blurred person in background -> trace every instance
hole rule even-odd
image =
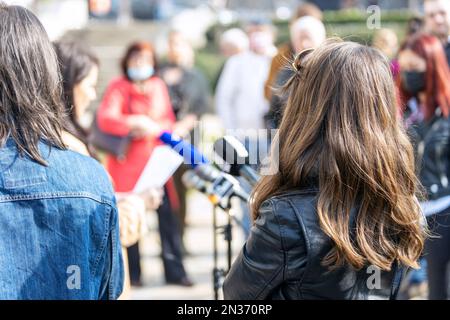
[[[423,32],[424,26],[424,19],[421,17],[415,16],[411,18],[410,18],[407,23],[406,33],[406,37],[409,37],[419,32]]]
[[[1,204],[0,213],[0,299],[118,299],[123,287],[123,267],[116,202],[112,186],[107,174],[103,167],[93,159],[67,149],[63,137],[64,109],[57,56],[42,25],[33,13],[19,6],[10,6],[0,3],[0,138],[1,142],[0,163]]]
[[[438,38],[442,43],[444,45],[446,57],[448,64],[450,64],[450,1],[446,0],[424,0],[424,26],[426,31],[432,34]]]
[[[399,71],[399,67],[397,57],[399,46],[397,34],[393,30],[389,29],[380,29],[375,32],[372,42],[372,46],[380,50],[384,54],[388,57],[391,62],[391,68],[394,78],[398,75]]]
[[[99,61],[96,56],[76,42],[56,42],[54,46],[58,59],[62,76],[63,90],[63,96],[66,120],[64,124],[63,139],[68,148],[87,156],[95,157],[96,153],[88,142],[89,132],[81,126],[80,121],[90,104],[97,96],[96,88],[98,79],[99,67]],[[145,210],[156,210],[160,204],[162,194],[160,190],[151,190],[144,197],[128,194],[117,194],[119,217],[120,238],[123,248],[123,255],[125,275],[124,290],[120,299],[129,298],[130,281],[129,277],[127,248],[136,243],[145,231]]]
[[[297,56],[293,66],[294,74],[285,87],[290,94],[277,138],[280,156],[273,160],[279,169],[276,174],[264,176],[254,191],[252,205],[253,225],[250,236],[234,262],[223,284],[224,299],[258,300],[331,299],[396,299],[403,268],[417,268],[417,261],[422,251],[425,234],[420,225],[421,211],[417,197],[418,185],[415,173],[413,148],[400,123],[396,107],[396,91],[388,60],[378,50],[352,42],[330,41],[314,50],[308,50]],[[378,286],[369,285],[374,274],[375,269]]]
[[[99,69],[99,62],[98,58],[75,42],[57,42],[53,45],[58,58],[62,77],[64,110],[66,118],[64,125],[63,139],[70,149],[88,156],[94,156],[95,152],[92,147],[88,142],[88,138],[89,132],[80,124],[82,118],[85,114],[91,102],[95,100],[97,96],[96,87],[98,79]]]
[[[449,141],[450,137],[450,122],[448,118],[450,111],[450,72],[447,64],[444,50],[440,41],[435,36],[424,34],[417,34],[411,38],[402,47],[399,54],[399,61],[401,73],[398,81],[402,97],[407,103],[404,113],[405,122],[409,129],[416,147],[417,168],[420,180],[425,190],[427,201],[420,202],[431,232],[438,237],[432,237],[426,242],[425,253],[429,293],[429,299],[445,299],[449,297],[447,292],[449,275],[447,270],[450,258],[450,189],[449,185],[450,151]]]
[[[168,48],[167,62],[161,65],[158,73],[169,89],[169,94],[172,108],[177,120],[173,128],[173,133],[183,137],[188,136],[194,128],[202,115],[211,111],[211,96],[206,78],[202,72],[194,67],[195,54],[192,47],[183,34],[177,31],[173,31],[169,36],[169,44]]]
[[[311,16],[304,16],[293,22],[290,26],[291,47],[293,48],[294,56],[305,50],[319,46],[326,38],[326,32],[325,27],[319,19]],[[289,80],[293,73],[289,61],[293,61],[293,56],[288,60],[283,58],[284,63],[277,76],[272,90],[279,91],[275,94],[271,95],[270,106],[269,112],[265,116],[266,127],[270,129],[278,128],[280,123],[287,98],[287,94],[282,94],[278,89],[283,87],[285,83]]]
[[[400,299],[406,300],[409,299],[426,299],[428,296],[428,284],[426,267],[427,267],[426,259],[422,256],[419,261],[420,269],[410,269],[399,293]],[[414,17],[410,18],[407,23],[406,34],[402,44],[409,42],[414,37],[418,34],[424,32],[424,18],[415,15]],[[409,101],[415,107],[411,109],[417,109],[417,102],[414,98]],[[400,70],[400,64],[399,66],[398,73],[393,75],[398,79]],[[409,111],[406,111],[405,115],[409,114]],[[406,123],[406,127],[411,124]],[[398,63],[398,56],[397,61]]]
[[[109,85],[97,112],[97,120],[99,128],[107,133],[122,136],[130,135],[132,140],[127,152],[125,159],[119,159],[112,155],[107,156],[106,166],[113,180],[116,192],[127,193],[132,191],[155,147],[161,144],[158,138],[162,131],[172,129],[175,123],[175,116],[172,109],[167,88],[163,81],[156,76],[157,66],[154,48],[149,42],[136,42],[129,46],[123,59],[121,65],[123,76],[113,80]],[[157,209],[166,283],[191,286],[192,282],[187,275],[182,260],[182,250],[178,222],[174,213],[177,209],[178,201],[173,181],[169,180],[165,187],[165,191],[162,205]],[[129,265],[131,284],[138,286],[142,285],[140,264],[139,243],[128,248]]]
[[[263,118],[268,109],[268,102],[264,96],[264,83],[270,67],[270,63],[276,50],[273,43],[274,39],[274,30],[270,24],[259,22],[248,26],[247,32],[249,39],[249,50],[233,56],[227,61],[219,80],[216,92],[215,101],[216,112],[222,123],[227,134],[234,135],[243,142],[247,150],[253,150],[255,154],[249,153],[256,163],[261,161],[260,156],[264,156],[260,150],[259,130],[264,128]],[[242,214],[242,224],[245,236],[248,236],[250,229],[250,217],[247,203],[241,202]],[[249,189],[245,179],[240,179],[245,188]],[[257,166],[257,163],[251,164]]]
[[[225,31],[220,38],[219,48],[221,56],[225,58],[225,62],[221,66],[214,81],[213,86],[213,91],[216,92],[217,87],[219,79],[222,74],[226,61],[233,56],[247,51],[249,48],[249,40],[247,34],[242,30],[238,28],[233,28]]]
[[[200,132],[194,130],[203,115],[211,111],[211,97],[209,85],[204,75],[201,71],[194,67],[195,54],[193,48],[183,34],[178,31],[173,31],[169,34],[167,62],[161,65],[159,72],[160,77],[166,84],[168,88],[172,108],[176,118],[176,122],[173,128],[173,133],[183,138],[190,138],[192,144],[196,144],[201,141]],[[186,225],[186,203],[187,189],[184,185],[181,178],[186,171],[190,169],[190,165],[182,164],[175,173],[173,177],[179,200],[179,209],[177,213],[180,228],[181,238],[184,239],[184,233]],[[183,241],[183,251],[187,254],[187,250]]]
[[[264,85],[265,77],[268,72],[274,51],[274,34],[272,26],[265,23],[259,23],[252,24],[247,28],[250,50],[241,53],[233,56],[227,61],[218,83],[215,100],[216,111],[222,121],[223,125],[226,130],[241,129],[260,129],[264,128],[262,118],[268,107],[268,103],[264,97]]]
[[[409,42],[415,36],[420,33],[424,33],[424,19],[421,17],[417,16],[413,17],[408,20],[404,39],[403,40],[400,47],[403,47],[405,43]],[[396,73],[394,77],[398,78],[399,73]],[[398,51],[397,53],[397,63],[398,61]],[[400,68],[398,71],[400,72]]]
[[[295,58],[296,53],[301,52],[296,50],[294,41],[298,42],[298,40],[293,39],[291,35],[291,41],[283,44],[278,48],[278,52],[272,60],[268,77],[265,84],[265,96],[268,101],[271,101],[273,94],[273,88],[277,83],[277,79],[279,74],[281,70]],[[323,20],[323,14],[320,8],[314,4],[310,3],[306,3],[299,5],[296,11],[292,18],[290,25],[295,22],[301,17],[310,16],[315,18],[321,21]],[[310,35],[306,35],[306,39],[307,37]],[[296,37],[297,39],[300,37]]]
[[[219,47],[221,55],[227,59],[233,56],[241,53],[249,49],[249,40],[247,35],[242,29],[236,28],[226,30],[221,36],[220,39]]]

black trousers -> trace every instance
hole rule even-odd
[[[177,282],[187,275],[182,260],[182,245],[179,227],[178,220],[171,207],[166,190],[162,204],[158,210],[157,210],[162,251],[161,255],[162,257],[166,282]],[[130,279],[132,283],[140,282],[141,277],[141,273],[139,247],[139,242],[127,249],[128,251]]]
[[[448,270],[450,259],[450,207],[443,212],[431,216],[427,219],[430,230],[434,236],[426,240],[425,251],[425,257],[427,261],[427,271],[429,290],[429,299],[434,300],[444,300],[449,298],[448,288],[450,275]]]
[[[139,246],[139,242],[137,242],[137,243],[127,248],[128,260],[129,273],[131,285],[135,285],[139,283],[141,280],[141,272],[140,259]]]
[[[184,236],[184,232],[186,228],[186,199],[187,189],[182,180],[182,175],[191,168],[188,165],[182,164],[173,175],[173,179],[179,200],[179,209],[177,213],[178,223],[182,241]]]
[[[169,200],[167,196],[167,192],[165,192],[163,203],[157,211],[159,222],[159,231],[161,240],[162,252],[162,256],[166,281],[171,282],[177,282],[187,275],[182,260],[182,243],[179,224],[179,220],[171,208]]]

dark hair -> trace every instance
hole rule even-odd
[[[40,140],[45,141],[47,145],[65,149],[61,134],[61,125],[63,118],[60,79],[56,55],[44,28],[35,15],[25,8],[18,6],[8,6],[0,1],[0,138],[3,142],[10,136],[16,142],[18,150],[21,155],[25,154],[41,164],[46,165],[46,161],[40,154],[38,145]]]
[[[407,27],[406,34],[407,36],[411,36],[417,33],[422,31],[424,23],[423,18],[416,16],[411,18],[410,18],[407,23]]]
[[[88,76],[93,67],[99,66],[99,61],[96,56],[76,42],[56,42],[54,46],[59,62],[62,76],[63,88],[63,94],[66,117],[65,125],[65,129],[84,143],[88,145],[88,133],[82,127],[77,120],[74,105],[74,100],[73,91],[75,86]]]
[[[153,57],[153,61],[155,72],[156,75],[158,68],[158,63],[155,50],[152,44],[148,42],[143,41],[139,41],[133,43],[128,47],[124,56],[121,61],[121,67],[123,75],[129,80],[131,81],[132,80],[128,77],[127,70],[129,60],[132,55],[139,52],[146,51],[151,53]]]

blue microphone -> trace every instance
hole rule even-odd
[[[173,136],[170,132],[165,131],[160,135],[159,139],[164,143],[168,145],[175,151],[182,156],[183,156],[185,164],[189,164],[194,169],[199,165],[210,164],[210,161],[197,149],[189,143],[182,140],[177,137]]]
[[[220,206],[225,209],[230,205],[229,201],[225,201],[233,196],[238,197],[244,201],[248,201],[250,195],[240,187],[239,183],[235,178],[230,175],[223,173],[213,166],[209,161],[202,153],[189,143],[182,140],[174,136],[168,132],[163,132],[159,138],[162,142],[170,147],[184,158],[186,164],[189,164],[195,171],[183,176],[183,183],[189,187],[194,187],[206,193],[210,196],[214,196],[214,204]],[[212,186],[208,187],[209,183]]]

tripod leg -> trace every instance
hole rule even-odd
[[[214,300],[218,300],[219,296],[220,282],[220,278],[218,266],[218,257],[217,236],[217,208],[218,207],[214,206],[213,211],[213,258],[214,262],[213,273],[213,280]]]
[[[228,269],[227,273],[228,272],[230,271],[232,263],[232,224],[233,218],[230,211],[232,209],[228,209],[227,212],[228,219],[228,223],[226,227],[226,233],[228,252],[227,251]]]

